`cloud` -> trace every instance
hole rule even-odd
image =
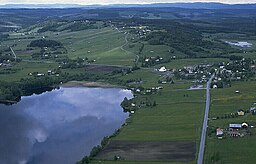
[[[54,0],[56,1],[48,0],[43,0],[45,1],[39,0],[1,0],[0,4],[8,4],[12,3],[17,4],[51,4],[55,3],[66,4],[82,4],[86,5],[93,4],[129,4],[148,3],[165,3],[184,2],[217,2],[234,4],[235,3],[256,3],[256,0]]]

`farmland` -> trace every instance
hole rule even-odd
[[[221,118],[222,116],[229,115],[236,112],[241,109],[248,110],[255,101],[256,96],[255,93],[255,83],[250,81],[246,82],[237,82],[233,84],[231,88],[224,89],[218,90],[212,90],[212,99],[210,117],[211,118],[219,116],[221,119],[214,120],[210,120],[209,125],[210,129],[213,129],[219,127],[227,129],[230,123],[241,123],[246,122],[250,125],[255,125],[256,121],[256,117],[250,113],[249,113],[244,116],[240,116],[233,118],[225,117]],[[230,137],[227,133],[222,140],[218,140],[215,134],[211,134],[209,129],[209,135],[207,140],[206,149],[206,156],[205,163],[212,163],[216,162],[223,163],[240,163],[240,161],[246,161],[246,163],[254,163],[254,159],[255,143],[255,129],[251,127],[252,136],[248,135],[243,137]],[[240,91],[240,95],[235,93],[236,90]]]
[[[33,94],[36,89],[53,88],[67,82],[66,86],[92,86],[96,85],[109,87],[118,86],[130,89],[134,93],[134,98],[130,100],[124,100],[121,104],[125,112],[129,112],[129,117],[123,125],[111,136],[107,137],[103,146],[84,157],[92,163],[140,163],[154,164],[163,163],[184,163],[193,164],[197,162],[203,117],[205,108],[205,84],[211,75],[215,73],[217,77],[212,85],[219,89],[211,89],[211,102],[204,163],[240,163],[245,160],[249,163],[255,163],[253,158],[255,134],[255,128],[250,128],[250,135],[239,138],[231,138],[227,133],[221,141],[215,136],[216,127],[227,129],[230,123],[241,123],[246,122],[255,127],[256,117],[250,113],[236,117],[234,113],[241,109],[248,110],[255,101],[255,66],[256,60],[255,37],[253,25],[239,27],[228,25],[216,18],[203,19],[204,11],[198,10],[201,16],[190,18],[190,13],[183,21],[183,14],[173,9],[169,9],[175,13],[167,13],[164,8],[158,10],[163,13],[157,15],[146,8],[139,11],[130,11],[117,9],[113,11],[99,9],[84,11],[69,9],[62,11],[64,15],[59,15],[59,19],[53,18],[42,20],[40,14],[36,16],[29,26],[22,26],[22,23],[16,22],[21,28],[2,32],[8,37],[0,40],[0,55],[1,59],[0,74],[0,102],[19,102],[21,96]],[[251,42],[253,46],[243,48],[225,43],[226,40]],[[123,18],[137,13],[136,17],[132,19]],[[232,19],[223,16],[223,20],[232,21]],[[234,21],[248,21],[240,18]],[[173,17],[181,19],[173,21]],[[12,53],[10,47],[14,50],[15,54]],[[82,159],[81,163],[88,163]]]

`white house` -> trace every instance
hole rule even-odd
[[[214,84],[213,87],[214,89],[218,88],[216,84]]]
[[[166,72],[168,70],[164,67],[161,67],[159,70],[159,72]]]

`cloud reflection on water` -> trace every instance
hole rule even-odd
[[[0,106],[0,135],[0,163],[6,163],[10,164],[20,162],[25,164],[28,159],[30,163],[42,164],[47,163],[73,163],[81,158],[85,154],[89,152],[91,148],[99,143],[103,136],[110,135],[125,121],[127,114],[123,114],[120,104],[124,97],[132,98],[131,92],[127,90],[117,89],[87,88],[61,88],[60,90],[56,90],[39,95],[35,95],[27,97],[23,97],[21,102],[12,106]]]

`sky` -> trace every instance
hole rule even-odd
[[[218,2],[230,4],[243,3],[256,3],[256,0],[53,0],[55,1],[51,0],[0,0],[0,4],[53,4],[57,3],[62,4],[81,4],[85,5],[96,4],[139,4],[158,3],[166,3],[185,2]]]

